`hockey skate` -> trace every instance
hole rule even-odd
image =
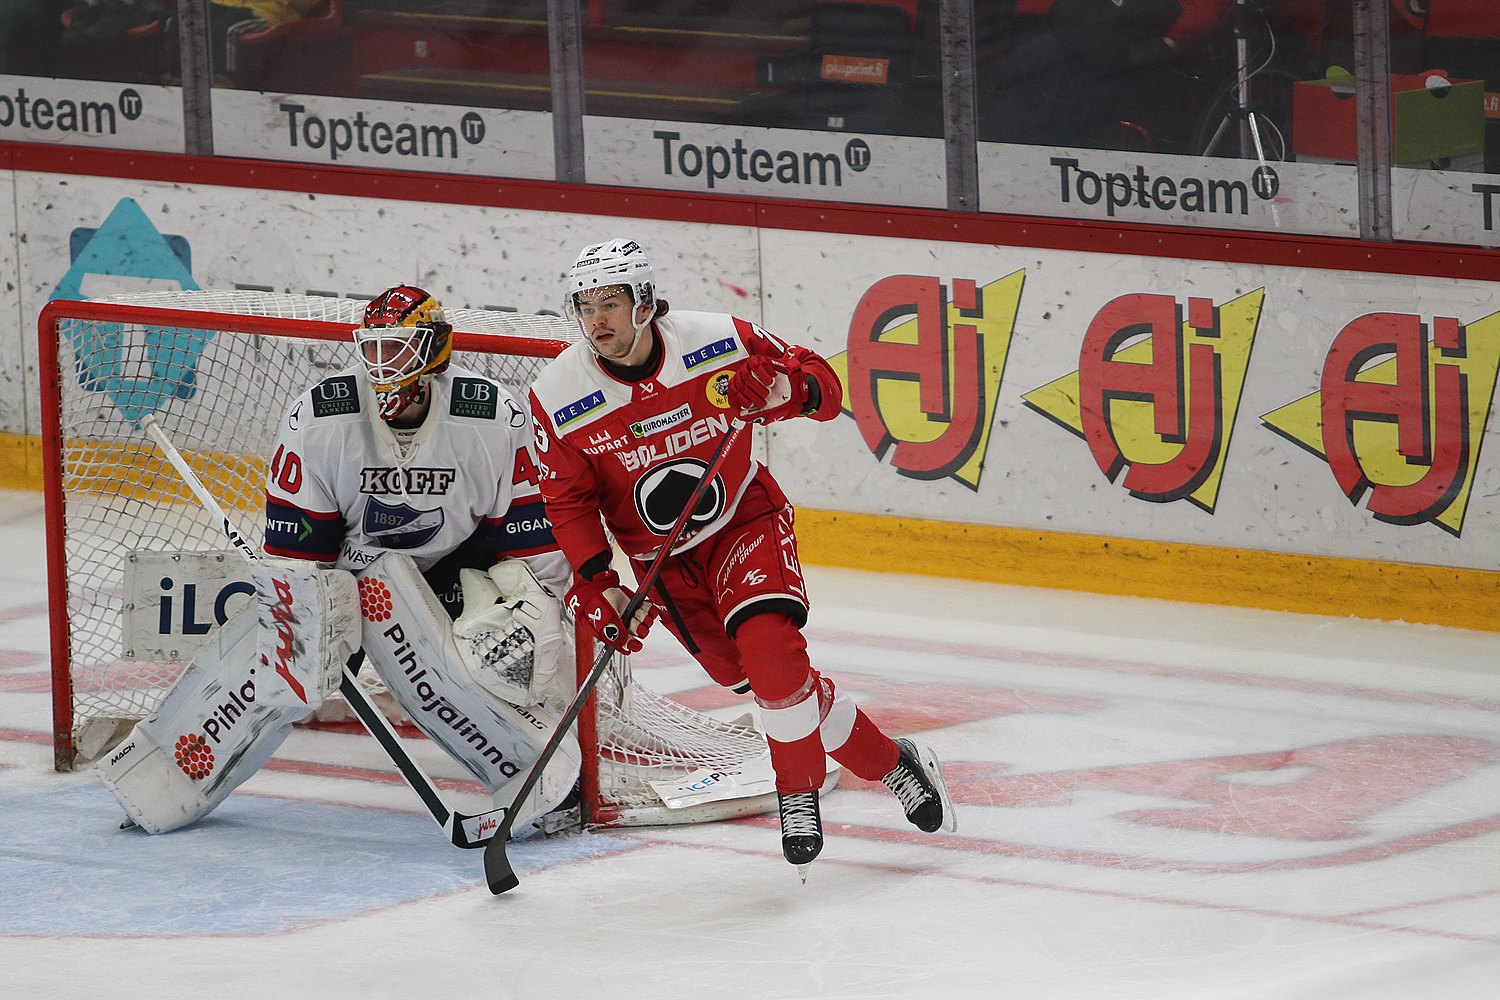
[[[787,861],[797,866],[800,879],[805,883],[810,864],[819,854],[823,845],[821,821],[817,789],[807,792],[778,794],[783,854]]]
[[[896,766],[881,779],[900,801],[908,820],[924,832],[934,832],[941,828],[951,832],[956,831],[956,814],[936,757],[929,747],[919,746],[909,739],[901,738],[896,740],[900,755]]]

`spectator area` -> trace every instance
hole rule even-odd
[[[936,4],[933,0],[865,3],[852,0],[765,0],[754,5],[711,0],[589,0],[583,24],[586,110],[591,114],[792,127],[845,127],[875,131],[940,130],[935,68],[919,71],[917,53],[924,41],[935,59]],[[232,71],[220,83],[241,89],[298,92],[543,111],[551,106],[545,0],[433,0],[328,0],[319,13],[302,21],[238,36]]]
[[[1347,0],[1176,0],[1176,17],[1142,33],[1111,0],[986,0],[974,6],[980,139],[1194,154],[1209,148],[1217,125],[1234,112],[1235,13],[1250,14],[1251,106],[1268,121],[1270,156],[1295,155],[1293,90],[1352,63],[1352,22]],[[743,125],[935,136],[942,134],[938,0],[583,0],[584,105],[588,114]],[[551,108],[546,0],[308,0],[300,18],[273,25],[255,21],[223,27],[247,12],[214,6],[215,85],[238,89],[531,110]],[[180,81],[175,0],[16,0],[6,52],[10,73],[151,84]],[[1500,172],[1500,0],[1391,0],[1391,54],[1394,73],[1484,81],[1487,118],[1484,166]],[[1065,36],[1069,51],[1041,46],[1048,34]],[[1006,119],[1007,107],[1032,121]]]

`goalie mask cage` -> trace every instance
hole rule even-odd
[[[364,301],[250,291],[150,292],[85,302],[53,301],[40,314],[39,331],[54,722],[54,759],[58,771],[97,758],[154,708],[191,659],[191,651],[135,649],[126,579],[133,563],[149,564],[152,554],[201,553],[210,561],[229,548],[222,531],[137,424],[152,412],[252,547],[258,550],[263,536],[266,466],[284,410],[309,384],[354,362],[351,330],[362,319]],[[582,802],[585,822],[594,825],[693,822],[774,809],[774,795],[669,809],[649,782],[681,779],[704,768],[734,771],[767,752],[764,738],[753,728],[708,717],[630,680],[627,663],[621,662],[601,679],[578,723],[583,749]],[[576,325],[557,317],[459,309],[446,311],[454,329],[455,362],[504,383],[520,400],[542,364],[580,336]],[[579,671],[587,672],[594,645],[586,633],[575,633]]]

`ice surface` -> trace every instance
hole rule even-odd
[[[885,789],[849,778],[823,801],[828,844],[804,887],[780,856],[773,817],[714,824],[572,835],[512,845],[521,887],[499,898],[484,889],[479,853],[452,849],[365,735],[298,730],[268,766],[200,826],[157,838],[117,828],[122,813],[91,773],[52,773],[41,495],[0,493],[0,997],[284,997],[717,998],[1090,998],[1336,1000],[1489,1000],[1500,990],[1500,635],[1411,625],[1309,617],[811,568],[813,659],[891,732],[916,734],[939,750],[960,813],[958,834],[922,835],[906,824]],[[637,676],[704,709],[739,712],[661,632],[636,659]],[[415,749],[461,810],[485,801],[428,744]]]

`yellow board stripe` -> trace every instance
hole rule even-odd
[[[922,575],[1313,614],[1416,622],[1500,632],[1500,572],[1147,541],[804,509],[797,512],[799,552],[806,563],[857,569],[907,572]]]
[[[149,441],[78,444],[69,448],[66,458],[69,488],[78,492],[125,496],[135,500],[197,503],[194,495],[165,457]],[[263,495],[260,488],[265,476],[266,460],[216,453],[185,452],[183,458],[227,510],[263,512]],[[43,486],[43,462],[40,438],[0,434],[0,488],[41,490]],[[256,484],[246,496],[228,488],[227,484],[236,482]],[[123,470],[129,470],[130,475],[122,479]]]
[[[828,511],[798,509],[800,555],[809,564],[1091,592],[1315,614],[1404,621],[1500,632],[1500,572],[1137,540]],[[42,470],[40,438],[0,434],[0,488],[41,490]]]
[[[43,481],[43,471],[41,441],[39,437],[24,436],[0,433],[0,488],[41,490]]]

